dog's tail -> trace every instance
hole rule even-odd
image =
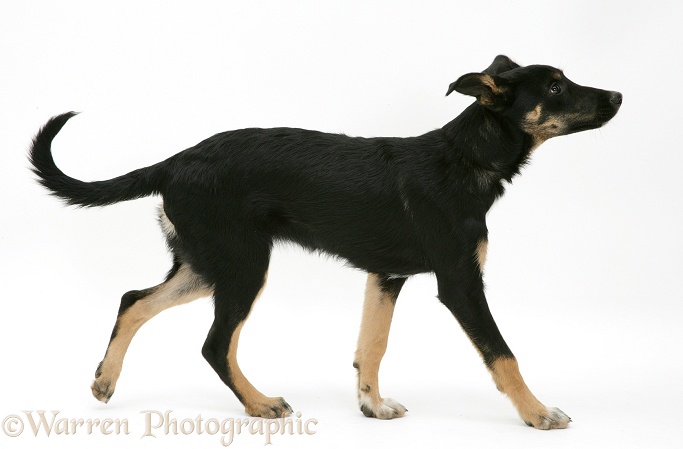
[[[124,175],[105,181],[86,182],[75,179],[63,173],[56,165],[52,156],[51,149],[51,142],[68,120],[77,114],[73,112],[69,112],[54,117],[47,122],[34,138],[29,154],[29,159],[33,167],[32,171],[39,177],[39,182],[48,189],[56,196],[62,198],[68,204],[84,207],[103,206],[160,193],[161,185],[160,181],[159,164],[149,167],[136,170]]]

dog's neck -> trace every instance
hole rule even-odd
[[[460,159],[467,169],[472,170],[483,181],[479,183],[483,188],[486,183],[490,183],[492,188],[501,186],[502,181],[510,182],[514,176],[518,174],[521,167],[526,163],[533,146],[533,141],[530,136],[500,115],[477,103],[473,103],[457,117],[442,128],[453,150],[460,153]]]

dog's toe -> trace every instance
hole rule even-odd
[[[558,408],[547,408],[545,412],[537,416],[532,420],[525,420],[526,424],[535,428],[543,430],[558,429],[567,428],[572,419]]]
[[[107,382],[97,379],[92,382],[91,388],[93,396],[98,400],[107,404],[114,392],[114,386],[111,382]]]
[[[360,408],[364,415],[368,417],[374,417],[380,419],[391,419],[404,416],[407,410],[404,406],[390,398],[386,398],[379,401],[374,402],[368,399],[362,398],[360,402]]]
[[[262,402],[246,405],[245,408],[246,413],[252,416],[270,419],[280,418],[288,416],[294,412],[292,408],[282,397],[278,397],[274,398],[266,398],[266,400]]]

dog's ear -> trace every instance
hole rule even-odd
[[[497,75],[504,72],[520,67],[517,63],[513,62],[510,58],[504,55],[497,55],[490,66],[482,72],[491,75]]]
[[[506,81],[498,76],[485,73],[471,73],[462,76],[456,81],[450,85],[446,95],[454,91],[467,95],[474,96],[480,104],[494,110],[499,110],[503,108],[507,100],[506,91],[508,90]]]

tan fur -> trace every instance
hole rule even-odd
[[[542,404],[531,392],[525,383],[519,370],[517,360],[513,357],[496,359],[490,368],[493,379],[499,391],[500,391],[508,396],[517,410],[521,418],[528,424],[540,429],[561,428],[566,427],[571,419],[557,409],[549,409]]]
[[[116,335],[110,342],[103,360],[97,372],[97,377],[91,387],[96,398],[102,401],[107,402],[113,393],[122,368],[123,361],[128,348],[133,337],[143,324],[162,311],[170,307],[188,303],[201,297],[210,296],[213,292],[192,269],[186,264],[181,266],[175,275],[167,281],[150,289],[147,296],[138,300],[117,318],[116,328]]]
[[[525,119],[526,121],[531,123],[535,123],[540,119],[542,111],[542,104],[538,104],[533,110],[529,112],[525,115]]]
[[[542,121],[542,107],[539,103],[533,110],[526,113],[522,125],[522,129],[535,138],[530,151],[534,151],[540,144],[553,137],[559,136],[565,133],[567,129],[567,124],[577,117],[570,114],[551,116]]]
[[[488,241],[486,238],[483,238],[478,242],[476,250],[475,255],[480,271],[483,272],[484,267],[486,260],[487,255]]]
[[[176,232],[175,227],[167,216],[165,212],[162,204],[158,209],[159,222],[163,232],[167,238],[172,238],[176,236]]]
[[[495,84],[495,82],[491,76],[487,74],[483,74],[481,78],[482,84],[483,84],[489,88],[492,92],[492,93],[497,94],[501,93],[501,91],[500,87]]]
[[[404,407],[390,399],[385,400],[380,395],[378,383],[378,373],[380,364],[387,348],[388,336],[394,309],[394,298],[380,289],[379,278],[376,274],[370,273],[367,280],[361,326],[354,366],[358,369],[358,393],[361,407],[365,407],[364,413],[369,413],[372,409],[372,416],[384,419],[389,419],[403,415],[406,411]]]
[[[255,388],[242,373],[237,360],[237,353],[240,334],[246,319],[236,327],[232,334],[227,355],[228,368],[232,382],[238,394],[245,407],[245,411],[252,416],[268,418],[281,418],[273,412],[283,403],[282,398],[275,398],[267,397]],[[259,298],[265,286],[267,279],[267,272],[264,280],[263,285],[259,291],[254,302]]]
[[[230,342],[229,350],[227,356],[229,370],[232,382],[239,395],[245,407],[245,412],[252,416],[270,418],[281,418],[272,411],[281,403],[282,398],[271,398],[264,395],[253,386],[244,375],[241,370],[237,361],[237,353],[239,337],[245,321],[239,324],[233,333]]]

